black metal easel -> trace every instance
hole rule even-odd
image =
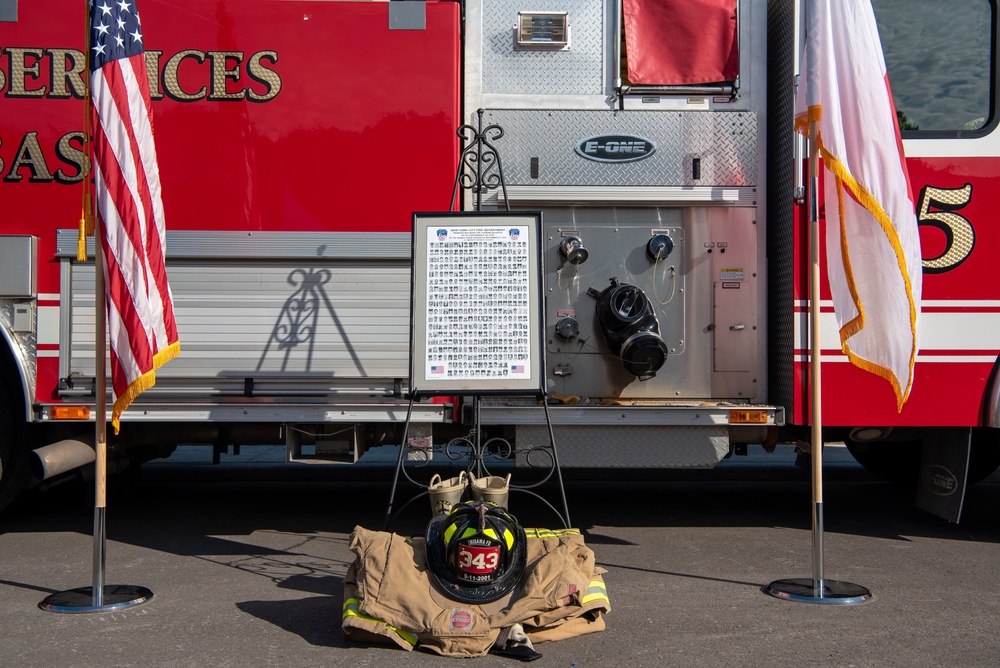
[[[516,452],[510,442],[501,437],[488,438],[484,443],[481,421],[481,397],[489,392],[473,392],[473,422],[468,435],[451,439],[445,445],[410,446],[409,437],[413,403],[423,396],[431,396],[438,392],[414,388],[411,378],[408,408],[385,520],[387,530],[395,517],[417,500],[429,495],[429,485],[414,480],[404,463],[415,453],[421,467],[429,463],[428,451],[443,453],[449,461],[466,461],[465,470],[477,477],[493,475],[489,468],[488,459],[508,460],[513,458],[528,467],[546,472],[541,478],[528,484],[509,484],[510,491],[530,495],[541,502],[555,513],[565,528],[570,528],[571,523],[544,383],[536,394],[544,412],[549,438],[548,444]],[[483,193],[499,188],[503,191],[506,210],[510,211],[499,153],[492,142],[505,134],[500,126],[493,124],[483,127],[483,109],[477,112],[477,126],[461,125],[456,132],[467,144],[462,152],[457,170],[449,211],[453,210],[460,188],[474,192],[476,211],[481,211]],[[534,490],[550,481],[554,474],[558,483],[562,506],[561,512]],[[395,499],[400,476],[422,490],[394,512]],[[540,368],[544,374],[544,362]]]
[[[526,494],[536,499],[553,511],[565,528],[572,527],[546,396],[542,396],[541,404],[544,411],[549,435],[549,445],[535,446],[522,454],[525,463],[533,469],[547,471],[540,479],[528,484],[510,484],[509,488],[512,493]],[[467,436],[452,439],[442,446],[431,446],[430,450],[443,452],[449,461],[466,461],[465,470],[479,477],[492,475],[486,458],[490,455],[502,460],[516,456],[513,446],[503,437],[494,437],[482,442],[482,431],[480,419],[480,396],[474,395],[473,400],[474,423]],[[425,456],[420,465],[425,465],[431,460],[426,457],[427,447],[413,447],[408,444],[409,427],[413,404],[417,397],[411,394],[388,506],[383,527],[388,530],[394,518],[419,500],[429,495],[429,485],[416,481],[405,466],[408,453],[415,452]],[[411,498],[397,510],[393,509],[400,475],[422,491]],[[563,510],[559,510],[535,490],[550,481],[554,474],[558,484]]]

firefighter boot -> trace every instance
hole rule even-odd
[[[505,477],[499,476],[485,476],[480,478],[476,478],[470,473],[470,484],[473,500],[482,500],[493,503],[502,508],[508,509],[510,474]]]
[[[431,479],[428,490],[433,516],[450,514],[453,506],[461,501],[466,488],[469,483],[466,472],[462,471],[458,476],[443,480],[439,474],[434,474]]]

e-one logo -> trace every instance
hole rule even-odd
[[[629,135],[599,135],[586,138],[580,141],[576,147],[576,151],[581,157],[591,160],[602,162],[628,162],[641,160],[647,158],[655,152],[655,145],[649,140],[641,137]]]
[[[948,496],[956,492],[958,488],[958,480],[954,474],[946,467],[939,465],[931,465],[925,469],[922,476],[923,482],[928,491],[939,496]]]

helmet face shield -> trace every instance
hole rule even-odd
[[[427,561],[433,581],[443,594],[458,601],[476,604],[496,601],[512,591],[522,577],[526,563],[526,535],[516,520],[500,507],[486,501],[473,501],[457,505],[450,514],[432,519],[427,528],[426,537]]]

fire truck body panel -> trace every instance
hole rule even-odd
[[[840,351],[839,333],[824,273],[822,282],[823,420],[826,425],[939,426],[999,426],[984,419],[984,405],[995,381],[993,370],[997,363],[996,325],[1000,324],[1000,303],[991,277],[993,260],[1000,251],[997,238],[989,232],[1000,173],[1000,159],[983,157],[963,158],[964,151],[975,151],[978,144],[996,142],[992,133],[976,138],[903,141],[920,226],[924,263],[923,297],[921,305],[920,346],[910,398],[899,412],[890,385],[870,382],[869,375],[852,365]],[[797,373],[806,377],[808,351],[807,294],[799,290],[796,299],[796,359]],[[793,422],[808,422],[809,409],[805,383],[798,384]],[[950,145],[951,155],[921,156],[932,145],[937,152]],[[796,256],[801,271],[805,265],[801,256]]]
[[[520,3],[507,0],[469,3],[466,14],[467,53],[465,76],[465,122],[475,124],[478,109],[484,110],[482,123],[502,126],[501,147],[506,189],[489,192],[484,206],[543,211],[545,334],[549,391],[573,404],[550,411],[566,446],[560,445],[560,462],[565,466],[632,467],[712,467],[730,451],[730,409],[740,405],[760,405],[765,427],[782,423],[782,408],[767,403],[766,238],[765,176],[766,60],[760,35],[766,34],[766,8],[760,4],[741,2],[738,17],[740,64],[738,81],[709,86],[640,87],[621,93],[622,11],[617,2]],[[635,375],[605,343],[594,292],[607,289],[611,280],[640,288],[655,314],[666,360],[652,378]],[[511,39],[511,27],[532,11],[569,14],[569,45],[562,47]],[[515,400],[505,398],[484,407],[484,420],[514,425],[519,444],[544,442],[546,435],[529,407],[518,408]],[[575,264],[565,251],[566,241],[588,248],[586,260]],[[648,254],[646,245],[662,237],[670,250]],[[606,143],[619,153],[596,155]],[[638,155],[636,146],[653,149]]]
[[[185,323],[184,356],[157,372],[158,381],[142,402],[208,402],[211,398],[260,394],[316,397],[357,390],[359,397],[397,395],[407,372],[409,228],[413,209],[447,209],[456,166],[459,99],[459,6],[453,3],[427,3],[423,29],[393,29],[391,6],[383,3],[219,3],[197,6],[149,4],[142,17],[148,28],[147,62],[152,72],[155,128],[168,227],[168,260],[178,316]],[[37,335],[9,322],[7,330],[20,333],[27,362],[27,403],[53,404],[92,393],[94,331],[92,263],[76,263],[76,225],[81,207],[82,87],[60,84],[61,56],[70,64],[82,63],[81,30],[67,31],[68,22],[52,22],[39,9],[23,7],[19,21],[4,28],[5,81],[9,82],[2,132],[7,233],[29,234],[38,239]],[[164,418],[163,411],[146,409],[125,419]],[[378,197],[378,184],[392,179],[388,197]],[[267,410],[265,420],[283,420],[279,411]],[[426,411],[440,421],[442,409]]]

